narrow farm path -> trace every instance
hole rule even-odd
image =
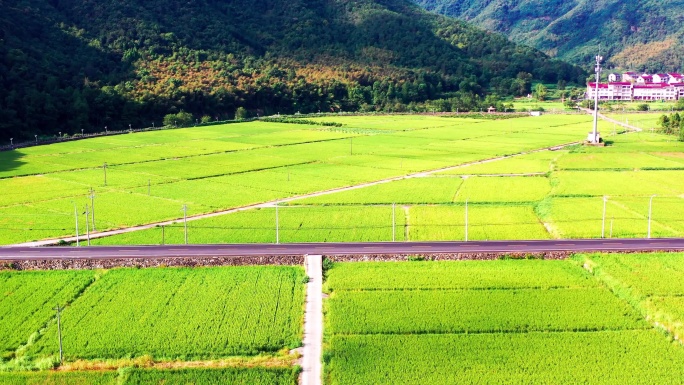
[[[427,177],[440,172],[452,170],[473,165],[489,163],[518,156],[550,150],[555,150],[580,143],[576,141],[553,146],[519,152],[514,154],[507,155],[460,164],[411,174],[398,176],[375,181],[360,183],[360,184],[337,188],[299,195],[281,199],[208,213],[191,216],[187,216],[187,221],[191,221],[209,218],[260,208],[272,208],[279,204],[293,201],[301,199],[321,196],[368,187],[405,179]],[[100,238],[115,235],[154,228],[158,226],[167,226],[175,224],[184,219],[182,217],[176,219],[112,230],[90,233],[90,239]],[[77,237],[72,236],[70,237],[63,237],[23,243],[3,246],[6,247],[36,247],[53,245],[62,240],[66,242],[76,242]],[[81,241],[86,241],[86,235],[81,235],[77,238]]]
[[[322,351],[323,329],[322,298],[322,255],[307,255],[305,258],[306,272],[309,278],[306,290],[306,301],[304,319],[304,333],[302,355],[302,371],[299,381],[300,385],[322,385]]]
[[[629,123],[619,121],[608,117],[600,113],[598,113],[598,117],[608,122],[613,123],[627,129],[632,131],[639,132],[644,131],[640,128],[632,125],[627,124]],[[588,114],[593,115],[593,111],[592,109],[582,108],[582,111],[586,112]]]

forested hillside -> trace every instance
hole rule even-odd
[[[609,65],[621,68],[653,72],[682,70],[684,66],[684,52],[681,48],[684,38],[684,0],[634,0],[630,1],[612,0],[567,0],[414,0],[420,5],[429,10],[471,22],[480,27],[506,34],[512,41],[530,45],[556,57],[589,67],[601,44],[601,54],[610,60]]]
[[[240,106],[250,115],[299,112],[412,109],[431,100],[444,99],[439,108],[478,108],[487,93],[518,94],[528,93],[531,80],[583,82],[586,74],[580,69],[550,58],[535,49],[513,45],[504,36],[481,31],[461,22],[428,13],[405,0],[231,0],[164,1],[156,0],[24,0],[16,2],[0,2],[0,138],[19,138],[96,130],[148,126],[161,123],[164,115],[184,111],[204,120],[232,118]]]

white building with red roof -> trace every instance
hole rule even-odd
[[[650,83],[648,84],[637,84],[633,85],[633,100],[643,100],[647,101],[656,100],[677,100],[678,94],[677,88],[667,83]]]
[[[632,81],[636,81],[638,74],[635,72],[629,71],[631,72],[624,72],[622,75],[621,81],[629,82]]]
[[[608,83],[599,83],[599,100],[632,100],[632,83],[628,82],[612,82]],[[587,85],[586,99],[594,99],[596,94],[596,83],[594,82]]]
[[[639,76],[638,76],[636,80],[636,83],[641,84],[645,84],[654,83],[653,75],[643,74]]]
[[[669,81],[667,81],[671,84],[678,83],[684,83],[684,75],[683,75],[679,73],[670,73],[666,74],[669,76]]]
[[[669,80],[670,78],[668,74],[661,73],[659,74],[654,74],[652,77],[653,83],[669,83]]]
[[[609,83],[599,83],[598,88],[598,99],[602,101],[617,101],[621,100],[626,101],[639,100],[643,101],[666,100],[678,100],[684,97],[684,75],[679,73],[660,73],[653,75],[645,73],[639,75],[635,72],[625,72],[621,75],[616,73],[609,74],[608,79]],[[592,100],[596,98],[596,82],[588,82],[585,98]],[[621,77],[621,81],[617,80]]]

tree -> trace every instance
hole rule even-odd
[[[186,127],[191,125],[193,121],[192,114],[187,112],[181,111],[176,114],[168,114],[164,116],[163,123],[165,126],[182,127]]]
[[[545,100],[548,93],[547,87],[543,85],[545,84],[539,83],[535,86],[534,94],[535,98],[540,101],[544,101]]]
[[[249,114],[247,110],[243,107],[242,106],[238,107],[235,113],[235,119],[238,120],[244,120],[249,118]]]

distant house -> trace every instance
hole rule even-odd
[[[616,73],[610,73],[608,76],[609,83],[610,82],[617,82],[621,81],[622,78],[620,74]]]
[[[666,74],[669,76],[669,81],[667,81],[671,84],[680,83],[684,83],[684,75],[683,75],[679,73],[670,73]]]
[[[636,82],[638,84],[645,84],[654,83],[654,80],[652,75],[644,74],[637,77]]]
[[[659,74],[654,74],[652,77],[653,83],[669,83],[669,80],[670,78],[668,74],[661,73]]]
[[[639,75],[635,72],[633,72],[629,71],[631,72],[626,72],[622,74],[622,76],[621,81],[630,82],[634,82],[638,76]]]

